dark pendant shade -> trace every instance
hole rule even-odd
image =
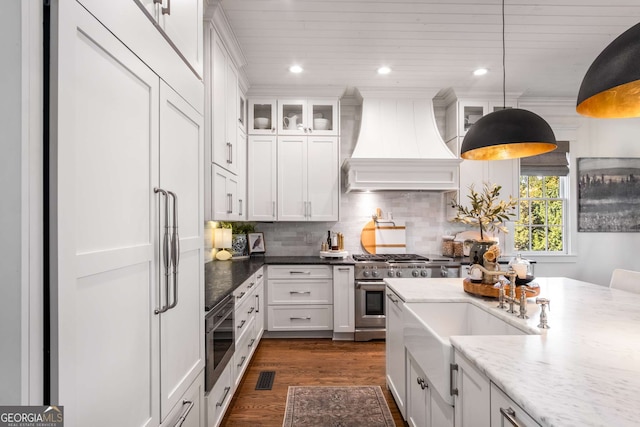
[[[461,151],[462,159],[479,160],[498,160],[511,159],[532,156],[552,151],[557,147],[555,136],[551,128],[547,122],[536,114],[526,110],[514,108],[510,108],[493,112],[479,119],[469,130],[463,140]]]
[[[621,118],[640,117],[640,24],[636,24],[617,38],[602,51],[589,68],[584,78],[579,91],[576,110],[580,114],[591,117],[604,118]]]

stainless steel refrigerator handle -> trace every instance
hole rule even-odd
[[[170,15],[171,11],[171,5],[170,1],[172,0],[168,0],[167,3],[167,7],[165,8],[166,7],[161,7],[161,10],[163,15],[165,14]],[[154,0],[154,3],[160,4],[162,6],[162,0]]]
[[[165,296],[166,304],[161,303],[161,307],[154,310],[154,314],[159,314],[168,311],[168,297],[170,274],[169,270],[170,264],[170,251],[169,220],[168,194],[165,190],[158,188],[154,188],[154,193],[160,193],[164,198],[164,208],[165,214],[164,221],[163,250],[161,256],[163,260],[165,281]],[[162,301],[162,296],[159,297]]]
[[[178,268],[180,260],[180,247],[178,227],[178,199],[176,194],[170,190],[166,193],[172,197],[172,209],[173,213],[172,218],[172,232],[171,259],[173,266],[173,302],[168,307],[168,309],[172,309],[178,304]]]
[[[181,427],[192,409],[194,405],[194,402],[192,401],[187,400],[183,400],[183,405],[188,405],[187,407],[180,416],[174,427]]]

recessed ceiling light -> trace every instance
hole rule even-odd
[[[289,71],[293,73],[300,73],[304,70],[303,69],[300,65],[293,65],[289,67]]]
[[[383,75],[388,74],[392,71],[391,70],[389,67],[385,66],[381,66],[377,71],[379,75],[380,74]]]
[[[479,68],[475,70],[474,70],[473,74],[476,76],[481,76],[487,74],[488,70],[485,68]]]

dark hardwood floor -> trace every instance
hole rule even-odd
[[[385,376],[385,343],[380,341],[367,342],[333,341],[329,339],[262,339],[220,426],[281,426],[283,422],[288,386],[335,385],[379,385],[384,393],[397,427],[406,426],[386,385]],[[255,390],[260,371],[276,371],[272,390]]]

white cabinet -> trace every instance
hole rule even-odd
[[[277,131],[276,123],[277,119],[277,102],[275,98],[259,98],[257,99],[250,99],[248,109],[248,133],[251,135],[276,135]]]
[[[353,335],[355,331],[355,290],[354,267],[345,265],[346,266],[333,266],[333,300],[334,322],[333,328],[334,332],[334,338],[336,333],[349,333]]]
[[[255,305],[255,332],[256,338],[259,342],[263,334],[265,321],[265,296],[264,273],[264,267],[263,267],[255,273],[255,282],[256,284],[254,293]]]
[[[248,141],[248,180],[247,184],[248,194],[248,219],[251,221],[273,221],[277,219],[276,203],[277,197],[277,153],[276,136],[260,135],[250,135]]]
[[[206,426],[206,403],[204,393],[204,374],[202,374],[194,382],[184,395],[182,400],[176,405],[166,418],[166,421],[161,424],[161,427],[173,427],[177,426],[188,427],[202,427]]]
[[[409,351],[407,351],[406,359],[407,375],[406,382],[407,386],[406,407],[406,420],[410,427],[453,427],[454,423],[454,414],[453,407],[448,404],[441,398],[436,389],[432,387],[423,371],[414,359]]]
[[[505,393],[498,387],[491,382],[491,427],[506,427],[516,425],[520,427],[537,427],[540,425],[531,417]]]
[[[229,362],[206,397],[206,405],[207,409],[206,413],[207,423],[207,427],[214,427],[219,425],[232,399],[234,387],[234,376],[233,362]]]
[[[178,1],[164,0],[159,2],[155,0],[133,0],[144,4],[148,16],[156,26],[170,42],[198,75],[202,76],[203,59],[202,61],[203,48],[201,35],[203,30],[203,0],[184,0]]]
[[[333,294],[332,271],[329,266],[321,265],[293,265],[289,266],[268,266],[267,294],[268,304],[267,317],[269,331],[320,331],[333,329]]]
[[[201,377],[204,366],[203,277],[203,213],[202,198],[203,166],[203,116],[167,85],[125,45],[76,2],[57,2],[53,31],[55,37],[52,108],[56,115],[52,142],[56,147],[52,197],[54,237],[51,254],[59,261],[51,280],[58,299],[52,311],[54,372],[52,378],[53,401],[63,405],[68,426],[161,425],[191,393],[193,383]],[[172,236],[174,219],[179,230],[179,245],[163,245],[166,220]],[[170,253],[180,260],[165,267],[162,260]],[[175,193],[176,197],[155,193],[156,188]]]
[[[399,296],[388,287],[386,287],[386,338],[385,342],[386,350],[386,379],[387,385],[394,398],[400,412],[406,420],[406,391],[405,350],[403,333],[404,321],[403,303]]]
[[[277,215],[279,221],[337,221],[339,201],[338,141],[337,137],[299,136],[279,136],[277,150],[278,187],[277,200],[278,204]]]
[[[213,193],[209,191],[205,191],[205,201],[207,216],[209,220],[235,220],[239,219],[239,210],[243,203],[239,196],[240,185],[238,177],[232,174],[218,165],[214,164],[208,164],[207,167],[211,172],[210,185],[204,188],[214,188]]]
[[[339,127],[339,122],[338,101],[331,98],[325,99],[318,98],[314,99],[278,99],[277,103],[278,107],[278,122],[277,129],[279,135],[303,135],[307,134],[320,135],[338,135]]]
[[[455,372],[455,388],[458,394],[454,394],[455,424],[456,427],[472,427],[481,425],[486,426],[490,425],[490,380],[477,370],[466,358],[456,351],[454,355],[455,366],[457,366],[457,372]]]

